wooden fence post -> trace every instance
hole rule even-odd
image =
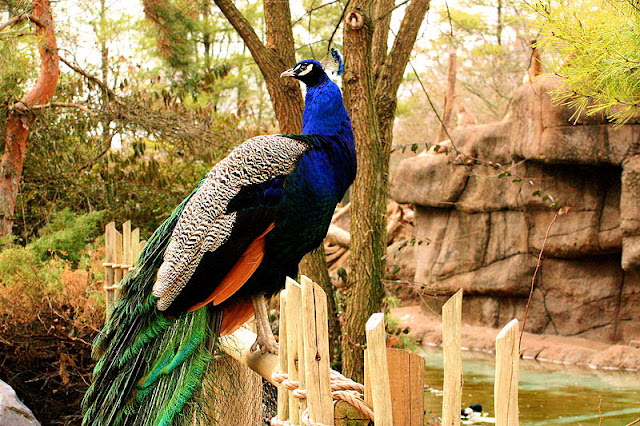
[[[304,349],[304,361],[305,385],[307,392],[307,403],[310,417],[313,421],[328,425],[334,425],[334,413],[329,374],[330,367],[329,360],[328,325],[326,293],[307,277],[302,274],[301,278],[302,296],[302,325]]]
[[[461,421],[460,415],[461,405],[462,381],[461,327],[461,321],[462,301],[463,291],[461,289],[452,296],[442,307],[443,362],[444,372],[442,422],[442,426],[459,426]]]
[[[104,286],[106,311],[107,319],[109,318],[109,312],[120,296],[120,282],[128,272],[134,269],[134,264],[146,241],[139,241],[140,237],[140,230],[137,228],[132,230],[130,221],[123,222],[122,233],[116,230],[115,222],[110,222],[105,229],[105,261],[103,265],[105,266],[105,282]]]
[[[132,236],[131,221],[128,220],[123,223],[122,228],[122,238],[123,242],[122,247],[122,258],[123,278],[128,271],[129,266],[132,264],[131,260],[132,256],[131,237]]]
[[[365,327],[366,331],[367,349],[365,352],[366,369],[368,370],[368,382],[370,385],[373,409],[376,426],[393,426],[394,423],[393,418],[389,376],[386,352],[386,338],[384,318],[384,313],[374,313],[368,320]]]
[[[103,264],[105,268],[105,282],[103,287],[105,294],[106,318],[108,319],[110,315],[110,309],[114,302],[114,295],[113,287],[115,284],[114,266],[115,262],[115,231],[116,233],[115,222],[109,222],[105,229],[105,261]]]
[[[424,417],[424,377],[425,365],[424,360],[420,355],[404,350],[391,348],[387,348],[386,353],[387,357],[394,426],[407,426],[422,425]]]
[[[280,304],[279,341],[279,372],[283,374],[288,374],[288,358],[287,325],[286,311],[287,299],[287,289],[281,291],[280,296]],[[277,415],[279,419],[284,421],[289,420],[289,391],[282,386],[277,386]]]
[[[518,426],[519,422],[518,397],[519,367],[519,323],[517,319],[513,319],[500,331],[496,337],[496,362],[494,396],[494,405],[496,424],[500,426]]]
[[[115,239],[116,245],[115,249],[114,282],[114,295],[113,304],[119,299],[120,293],[120,283],[124,275],[122,266],[123,262],[123,235],[119,231],[115,230]]]
[[[302,359],[299,349],[299,331],[300,323],[295,319],[300,318],[301,292],[301,287],[292,279],[287,277],[286,282],[287,300],[286,304],[287,332],[287,365],[288,377],[290,381],[297,381],[301,383],[301,377],[299,367],[302,363],[298,361]],[[293,397],[293,391],[289,391],[289,418],[292,424],[300,424],[300,417],[302,409],[300,399]]]

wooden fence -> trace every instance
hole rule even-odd
[[[326,295],[322,289],[305,276],[301,276],[300,285],[288,277],[285,290],[280,294],[280,327],[279,356],[250,351],[250,346],[255,340],[255,334],[243,328],[221,342],[223,350],[255,371],[278,387],[277,417],[271,421],[273,425],[287,424],[294,425],[368,425],[373,418],[376,425],[421,425],[424,417],[424,360],[419,355],[406,351],[386,347],[386,337],[384,314],[378,313],[371,316],[366,325],[367,348],[365,352],[365,385],[356,383],[330,369]]]
[[[462,380],[461,329],[462,323],[461,319],[463,291],[459,290],[443,305],[442,312],[444,384],[443,389],[442,426],[458,426],[461,422],[460,410],[463,381]],[[519,352],[519,324],[517,319],[512,319],[498,334],[496,338],[495,363],[494,404],[495,424],[503,426],[515,426],[519,425],[518,408]]]
[[[117,231],[115,222],[110,222],[105,229],[105,261],[103,265],[105,268],[105,283],[103,288],[105,292],[105,299],[107,319],[112,306],[119,296],[120,283],[128,271],[132,270],[139,254],[147,241],[140,241],[140,232],[139,228],[131,229],[131,221],[125,221],[122,226],[122,232]]]
[[[386,347],[384,315],[380,313],[372,315],[366,323],[365,380],[364,386],[351,381],[329,368],[329,352],[326,295],[319,286],[303,275],[300,284],[289,278],[280,296],[280,327],[279,356],[250,349],[257,335],[243,327],[232,335],[221,339],[221,348],[229,355],[247,366],[278,387],[277,416],[271,424],[367,425],[373,417],[376,425],[419,425],[424,423],[424,360],[417,354]],[[463,381],[461,347],[462,289],[448,300],[442,308],[443,332],[444,382],[441,426],[457,426],[461,424],[460,412]],[[494,393],[494,411],[496,425],[518,426],[519,322],[514,318],[496,336],[496,363]],[[115,229],[115,223],[111,221],[106,227],[105,292],[108,310],[118,296],[119,282],[134,263],[145,242],[139,242],[139,229],[131,230],[131,222],[124,222],[122,234]]]

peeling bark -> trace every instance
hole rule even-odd
[[[0,166],[0,236],[10,235],[12,231],[13,217],[27,146],[30,129],[36,118],[30,108],[48,103],[55,91],[60,74],[59,61],[53,23],[51,15],[49,0],[33,0],[33,17],[31,21],[35,23],[40,55],[40,72],[34,87],[9,109],[5,137],[5,147]]]

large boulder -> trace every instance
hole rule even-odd
[[[40,424],[36,419],[31,410],[22,403],[18,398],[13,388],[3,381],[0,380],[0,425],[15,426],[39,426]]]

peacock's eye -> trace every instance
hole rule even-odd
[[[313,64],[300,64],[299,69],[298,67],[297,74],[298,76],[302,76],[308,74],[313,68]]]

